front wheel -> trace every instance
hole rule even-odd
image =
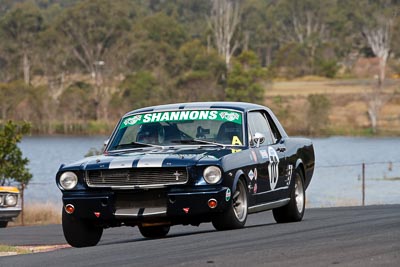
[[[154,226],[143,226],[139,225],[139,230],[143,237],[150,238],[160,238],[165,237],[168,233],[170,229],[170,226],[168,225]]]
[[[0,228],[4,228],[7,227],[8,223],[8,221],[0,221]]]
[[[295,178],[294,185],[292,188],[290,196],[290,200],[288,204],[284,206],[279,208],[273,209],[273,216],[277,223],[281,223],[296,222],[301,221],[304,215],[305,207],[305,196],[304,181],[302,172],[298,169],[295,173]]]
[[[63,208],[62,215],[62,222],[63,232],[66,240],[71,246],[76,247],[83,247],[94,246],[98,243],[101,238],[103,232],[103,228],[97,226],[92,223],[85,221],[74,216],[66,213]]]
[[[223,230],[236,229],[243,228],[246,222],[248,213],[248,199],[247,192],[245,184],[240,178],[237,183],[235,192],[232,195],[232,199],[231,204],[225,212],[216,216],[212,221],[212,223],[216,230]]]

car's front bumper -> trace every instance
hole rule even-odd
[[[17,207],[0,207],[0,221],[10,221],[15,218],[20,214],[21,210],[21,208]]]
[[[81,218],[102,221],[128,221],[138,222],[157,219],[174,220],[206,217],[214,213],[223,212],[227,207],[231,200],[229,187],[216,186],[214,187],[204,187],[192,189],[174,189],[139,191],[105,191],[101,192],[75,191],[63,192],[63,200],[64,206],[69,204],[74,206],[75,209],[73,215]],[[216,208],[210,208],[208,204],[210,200],[215,200],[217,204]]]

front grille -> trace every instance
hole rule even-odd
[[[125,187],[129,188],[142,187],[159,187],[167,185],[185,184],[188,180],[188,176],[186,168],[170,168],[142,168],[120,169],[94,170],[86,171],[86,183],[91,187]]]

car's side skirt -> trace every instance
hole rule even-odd
[[[248,208],[248,212],[251,213],[255,213],[259,212],[276,208],[281,207],[289,203],[290,199],[291,198],[286,198],[281,200],[267,203],[253,206]]]

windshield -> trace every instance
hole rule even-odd
[[[123,119],[120,124],[110,143],[108,151],[133,148],[141,148],[149,146],[172,146],[185,144],[186,145],[217,145],[242,146],[243,142],[243,128],[242,113],[230,110],[186,110],[144,113],[132,115]]]

